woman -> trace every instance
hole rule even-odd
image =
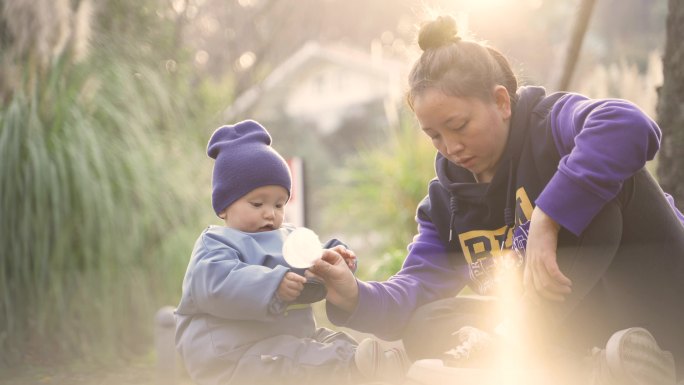
[[[311,271],[325,280],[328,287],[327,315],[333,323],[391,339],[401,338],[411,358],[441,357],[461,342],[451,334],[462,326],[474,326],[492,333],[509,323],[531,343],[531,336],[539,337],[542,349],[582,354],[609,341],[608,359],[628,366],[624,371],[629,381],[674,382],[671,351],[681,371],[684,360],[684,305],[684,218],[643,167],[656,154],[662,134],[656,124],[634,105],[622,100],[592,100],[578,94],[560,93],[549,95],[540,87],[519,87],[507,59],[494,48],[458,37],[452,17],[441,17],[422,27],[418,43],[424,52],[410,73],[408,101],[421,127],[437,149],[435,167],[437,175],[417,211],[418,230],[401,270],[385,282],[363,282],[353,277],[340,259],[319,260]],[[509,297],[522,298],[523,315],[514,317],[499,303]],[[630,355],[635,344],[661,367],[651,370]],[[476,298],[456,296],[466,285],[486,296]],[[518,269],[522,288],[504,284]]]

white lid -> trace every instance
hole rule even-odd
[[[283,245],[283,255],[286,262],[291,266],[297,268],[307,268],[311,266],[315,260],[321,257],[323,250],[318,235],[313,231],[307,228],[301,227],[291,232],[286,239]]]

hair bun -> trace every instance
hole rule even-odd
[[[439,16],[438,18],[422,26],[419,32],[418,43],[420,47],[423,51],[440,47],[447,44],[459,41],[461,39],[457,34],[457,30],[456,23],[453,17],[449,16]]]

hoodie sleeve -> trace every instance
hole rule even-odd
[[[357,307],[353,313],[348,313],[327,302],[327,315],[335,325],[349,327],[364,332],[372,333],[383,339],[390,340],[398,339],[415,309],[423,304],[442,298],[456,295],[467,283],[467,267],[463,266],[463,270],[455,271],[448,261],[446,250],[434,225],[430,222],[417,219],[419,232],[408,247],[408,255],[401,270],[384,282],[365,282],[358,280],[359,298]]]
[[[195,263],[188,280],[187,287],[196,305],[201,311],[221,318],[239,320],[264,320],[271,319],[269,308],[272,304],[274,294],[288,269],[287,267],[279,265],[274,268],[244,263],[238,257],[237,251],[204,235],[202,240],[203,244],[197,249],[194,257]]]
[[[616,196],[622,187],[623,182],[643,167],[647,161],[653,159],[660,145],[661,132],[657,124],[635,105],[627,101],[615,99],[607,100],[591,100],[576,94],[569,94],[558,100],[552,109],[550,115],[550,124],[554,140],[561,157],[558,169],[538,198],[535,203],[561,225],[576,235],[581,233],[605,204]]]

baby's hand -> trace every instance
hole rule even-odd
[[[357,258],[353,251],[348,249],[342,245],[338,245],[332,248],[332,249],[341,255],[349,268],[352,272],[356,272],[357,268]]]
[[[283,278],[276,292],[276,296],[283,302],[292,302],[299,296],[303,289],[306,278],[302,276],[292,272],[287,272]]]

